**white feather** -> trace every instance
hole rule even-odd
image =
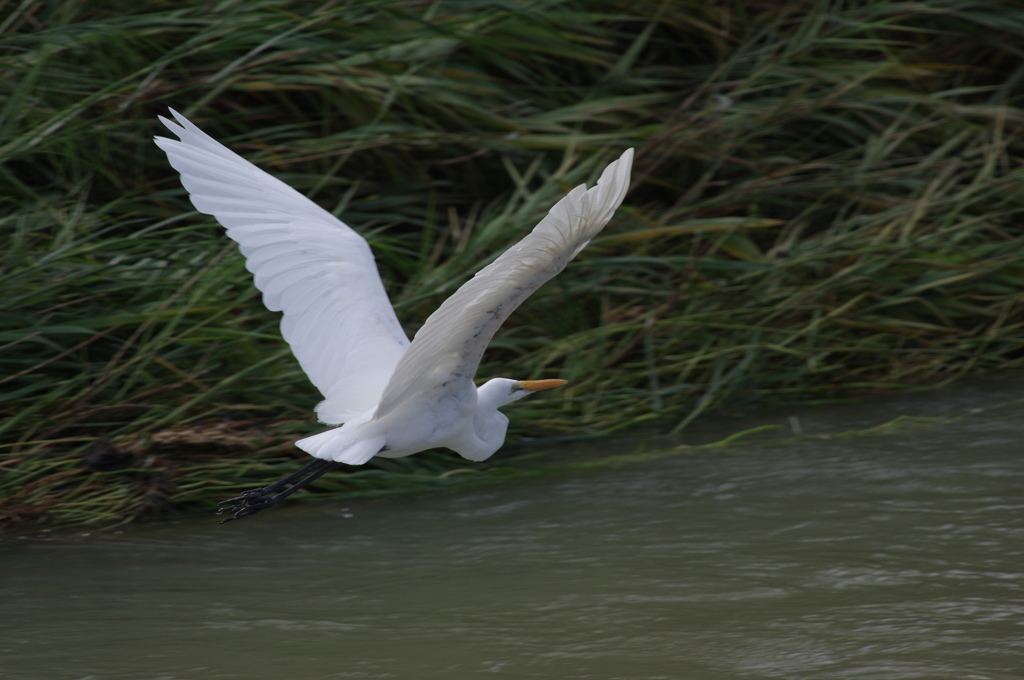
[[[382,418],[412,396],[430,392],[435,399],[444,391],[438,388],[447,381],[455,389],[454,376],[470,378],[475,374],[484,350],[503,321],[534,291],[561,271],[566,265],[607,223],[628,189],[633,152],[631,148],[605,169],[596,185],[588,191],[584,184],[576,187],[553,207],[532,232],[465,283],[428,318],[399,362],[385,389],[376,416]]]
[[[269,310],[283,311],[282,332],[311,381],[326,398],[316,409],[325,422],[340,423],[375,406],[395,365],[409,343],[392,309],[366,240],[339,220],[279,180],[262,171],[208,136],[172,109],[176,122],[159,118],[180,140],[159,137],[155,140],[178,172],[197,210],[215,216],[228,230],[228,235],[238,243]]]

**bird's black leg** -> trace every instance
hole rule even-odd
[[[342,465],[328,460],[316,459],[295,472],[265,487],[245,491],[236,497],[220,502],[217,514],[231,513],[231,516],[221,520],[220,524],[250,516],[275,505],[285,498],[329,471]],[[276,495],[269,495],[290,484],[292,485]]]

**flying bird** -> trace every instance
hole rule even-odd
[[[486,460],[503,445],[509,419],[498,408],[534,392],[564,385],[564,380],[515,380],[495,377],[476,388],[473,380],[484,350],[504,320],[534,291],[561,271],[608,222],[628,190],[634,150],[629,149],[607,167],[594,187],[578,186],[557,202],[534,230],[467,281],[431,315],[410,343],[392,308],[367,241],[341,221],[287,185],[229,150],[172,109],[173,120],[158,118],[178,139],[155,137],[199,212],[214,216],[240,248],[267,309],[283,312],[281,331],[305,373],[325,398],[314,408],[321,423],[339,426],[295,442],[316,460],[276,482],[221,502],[218,514],[229,514],[221,523],[246,517],[272,506],[325,473],[344,464],[361,466],[374,456],[401,457],[436,447],[448,447],[472,462]]]

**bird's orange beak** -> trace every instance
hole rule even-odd
[[[568,381],[560,379],[544,379],[542,380],[536,380],[520,381],[517,383],[520,388],[529,392],[534,392],[559,387],[568,383]]]

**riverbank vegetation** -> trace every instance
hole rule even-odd
[[[0,300],[0,523],[106,523],[211,504],[229,494],[274,480],[304,457],[290,442],[317,429],[311,410],[318,398],[277,333],[278,317],[264,309],[235,248],[212,219],[195,213],[152,136],[164,132],[155,117],[174,106],[219,140],[339,215],[369,239],[398,315],[410,333],[478,267],[526,233],[568,188],[588,180],[627,146],[637,147],[633,189],[604,234],[507,322],[488,352],[479,376],[564,377],[571,385],[514,406],[510,441],[600,435],[640,426],[676,432],[710,409],[764,399],[804,403],[859,392],[937,385],[968,373],[1008,369],[1024,364],[1024,96],[1024,2],[543,1],[342,3],[256,0],[198,3],[183,9],[152,1],[53,2],[10,3],[0,31]],[[325,476],[312,491],[364,495],[445,485],[470,467],[452,454],[437,452]],[[506,452],[471,470],[499,478],[515,459]]]

